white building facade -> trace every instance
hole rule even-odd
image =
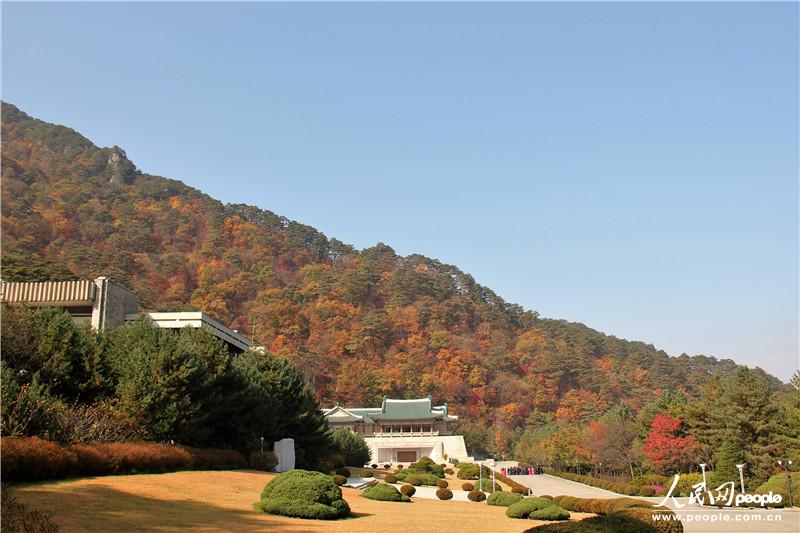
[[[370,408],[347,408],[339,404],[323,411],[332,429],[345,428],[362,436],[370,449],[373,463],[381,463],[406,464],[417,461],[421,456],[427,456],[439,463],[449,459],[457,459],[461,461],[472,461],[467,452],[463,436],[451,434],[449,426],[459,418],[448,413],[448,405],[434,406],[430,397],[419,399],[390,399],[385,396],[380,407]]]

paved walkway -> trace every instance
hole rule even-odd
[[[796,533],[800,532],[800,510],[762,509],[721,510],[693,505],[689,507],[687,498],[676,498],[676,502],[671,499],[668,504],[681,518],[686,533],[724,532],[733,531],[741,533]],[[566,495],[585,498],[601,498],[630,497],[613,492],[545,474],[532,476],[508,476],[513,480],[532,489],[534,495]],[[638,499],[650,501],[655,505],[662,501],[663,497],[635,497]]]

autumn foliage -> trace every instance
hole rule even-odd
[[[225,205],[180,182],[142,173],[116,148],[99,148],[73,130],[40,122],[4,102],[2,109],[3,158],[2,225],[4,280],[92,278],[103,274],[134,289],[147,310],[200,309],[251,337],[273,354],[290,358],[315,388],[320,404],[377,405],[383,396],[406,397],[433,395],[475,426],[458,428],[469,437],[468,448],[477,453],[510,451],[514,434],[533,415],[550,414],[562,425],[581,425],[620,404],[636,412],[666,388],[696,395],[711,373],[731,374],[736,364],[707,357],[671,357],[650,345],[607,336],[580,324],[541,318],[537,313],[508,302],[458,268],[421,255],[400,256],[384,243],[359,251],[308,226],[250,205]]]
[[[240,453],[230,450],[209,449],[145,442],[95,443],[73,445],[65,447],[37,437],[24,438],[2,438],[3,481],[33,481],[43,479],[54,479],[82,475],[101,475],[134,472],[160,472],[184,469],[231,469],[247,467],[247,461]]]
[[[645,442],[644,453],[653,465],[662,472],[671,472],[679,469],[693,460],[693,455],[696,451],[696,445],[692,437],[681,434],[682,421],[665,414],[658,414],[654,418]]]

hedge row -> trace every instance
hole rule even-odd
[[[231,450],[210,449],[145,442],[88,443],[63,447],[59,444],[36,437],[24,438],[5,438],[1,439],[3,476],[3,481],[30,481],[90,475],[109,475],[136,472],[160,472],[185,469],[238,469],[248,467],[248,462],[241,453]]]
[[[666,517],[667,515],[674,516],[674,512],[665,508],[655,507],[649,502],[632,498],[597,499],[579,498],[569,496],[556,496],[553,500],[557,505],[569,511],[589,513],[593,513],[602,516],[621,520],[627,523],[635,523],[637,527],[630,529],[609,529],[609,531],[658,531],[664,533],[679,533],[683,531],[683,527],[680,521],[669,518],[663,518],[659,520],[653,520],[652,515],[657,514]],[[597,524],[611,524],[613,521],[599,522]],[[555,529],[546,531],[561,531]],[[601,528],[596,531],[606,531]]]
[[[628,483],[617,483],[587,475],[580,475],[567,472],[558,471],[545,468],[544,472],[551,475],[618,493],[633,496],[652,496],[663,493],[663,485],[667,482],[667,478],[663,476],[652,474],[654,475],[641,476]]]

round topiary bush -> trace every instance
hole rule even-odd
[[[475,486],[471,483],[467,482],[462,484],[461,489],[467,491],[471,491],[475,489]]]
[[[654,496],[656,492],[654,488],[650,486],[640,486],[639,491],[640,495],[645,497]]]
[[[386,468],[387,470],[390,469],[391,465],[389,464],[385,464],[383,465],[385,470]]]
[[[346,477],[351,477],[351,473],[349,469],[348,469],[344,467],[336,469],[335,473],[338,475]]]
[[[334,482],[337,486],[341,486],[345,484],[347,482],[347,478],[345,476],[339,475],[334,475],[333,478]]]
[[[398,470],[402,469],[405,467],[401,464],[398,464],[397,467]]]
[[[256,507],[265,513],[303,518],[324,519],[335,519],[350,516],[350,507],[342,497],[341,489],[336,485],[331,477],[322,473],[302,470],[293,470],[281,474],[268,483],[261,494],[261,499]]]
[[[454,474],[454,470],[453,469],[448,467],[449,468],[445,468],[444,471],[446,475],[452,475]]]
[[[538,497],[546,499],[553,501],[555,499],[552,496],[548,495],[541,495]]]
[[[436,482],[437,487],[442,488],[447,488],[449,487],[449,483],[445,480],[441,479]]]
[[[400,487],[400,491],[405,495],[409,497],[413,496],[415,494],[416,490],[414,486],[407,484],[405,484]]]
[[[568,520],[570,517],[570,513],[564,509],[554,505],[546,508],[531,512],[528,517],[529,519],[551,521]]]
[[[395,483],[397,482],[397,478],[396,476],[392,474],[387,474],[389,475],[385,476],[384,481],[387,483]]]
[[[383,483],[367,488],[363,491],[362,495],[367,498],[370,499],[382,501],[403,502],[409,502],[411,498],[397,490],[394,486]]]
[[[468,499],[474,502],[481,502],[486,500],[486,495],[485,493],[478,490],[473,490],[468,493]]]
[[[528,490],[522,487],[513,487],[512,490],[512,492],[517,494],[526,495],[528,494]]]
[[[515,493],[497,492],[489,494],[487,503],[490,505],[501,506],[505,506],[507,507],[520,501],[523,500],[523,496]]]
[[[553,506],[555,505],[552,501],[540,498],[532,497],[523,499],[509,506],[506,511],[506,515],[512,518],[527,518],[530,513]]]
[[[378,468],[378,465],[376,464],[371,464],[371,468],[374,469]]]
[[[441,500],[448,500],[452,499],[453,495],[452,491],[450,489],[444,488],[439,488],[436,492],[436,496]]]
[[[623,491],[625,495],[637,495],[639,490],[640,489],[636,486],[632,485],[626,485]]]
[[[408,473],[406,472],[401,472],[399,471],[394,474],[394,475],[397,480],[402,481],[408,476]]]

